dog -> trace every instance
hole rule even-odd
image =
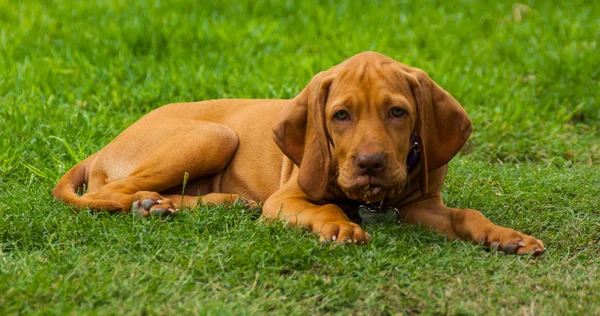
[[[471,122],[461,105],[422,71],[375,52],[363,52],[315,76],[294,99],[226,99],[165,105],[150,112],[126,129],[105,147],[70,169],[59,181],[53,191],[54,198],[78,208],[114,212],[131,212],[142,217],[174,214],[181,208],[192,208],[201,203],[228,204],[243,203],[253,206],[262,203],[262,216],[267,222],[277,219],[314,232],[323,242],[365,244],[372,236],[353,220],[361,207],[375,213],[383,209],[393,209],[399,220],[443,233],[450,237],[484,245],[511,254],[530,254],[538,257],[546,251],[543,243],[534,237],[492,223],[477,210],[449,208],[443,204],[441,192],[449,162],[466,142],[472,130]],[[85,186],[87,190],[82,196],[77,193]]]

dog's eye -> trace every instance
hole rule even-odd
[[[393,107],[390,111],[390,115],[393,117],[397,118],[403,116],[405,112],[404,110],[398,107]]]
[[[339,110],[341,111],[337,111],[334,115],[334,118],[339,121],[344,121],[348,119],[349,118],[349,114],[348,113],[346,110]]]

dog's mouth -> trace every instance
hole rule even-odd
[[[348,198],[355,200],[360,200],[371,203],[374,202],[378,202],[384,199],[388,195],[388,191],[398,186],[398,184],[391,185],[386,181],[382,179],[370,176],[359,176],[353,181],[352,185],[345,187],[342,185],[342,189]]]
[[[368,184],[360,188],[364,193],[362,200],[372,202],[371,200],[381,192],[383,188],[380,186]]]
[[[408,174],[404,166],[400,164],[389,166],[388,164],[384,169],[374,173],[366,173],[351,166],[344,166],[339,169],[338,175],[336,180],[337,186],[349,200],[368,202],[367,203],[379,202],[385,199],[396,197],[403,194],[407,187],[409,181]]]

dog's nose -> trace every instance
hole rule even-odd
[[[370,173],[377,172],[383,169],[384,163],[384,159],[385,157],[383,153],[376,153],[372,154],[360,154],[356,156],[355,160],[355,164],[362,172],[366,173]]]

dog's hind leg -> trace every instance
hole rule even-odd
[[[234,155],[238,145],[237,134],[224,125],[209,122],[180,119],[163,119],[157,120],[155,116],[152,120],[142,119],[126,130],[97,154],[95,161],[91,164],[87,174],[90,184],[97,183],[101,185],[90,185],[88,193],[84,194],[75,205],[81,207],[92,207],[99,201],[109,201],[113,204],[103,209],[113,212],[126,212],[133,208],[141,216],[169,214],[176,211],[179,206],[174,200],[158,193],[182,184],[186,172],[190,180],[219,173],[225,168]]]

